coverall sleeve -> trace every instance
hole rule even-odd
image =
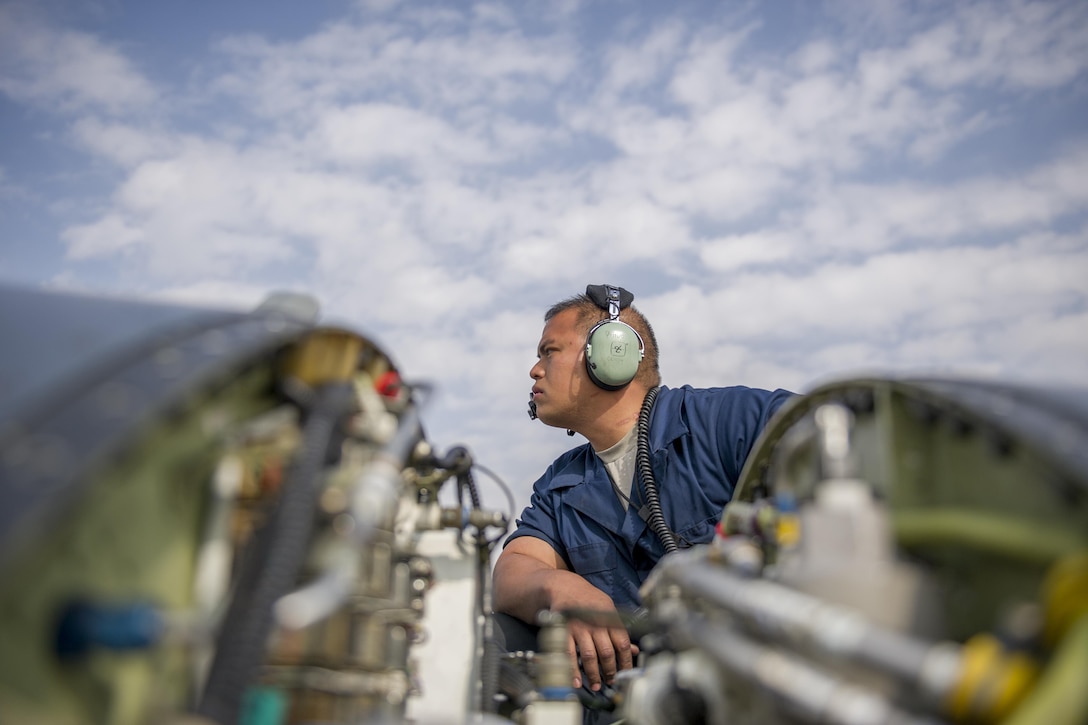
[[[524,536],[530,536],[545,541],[563,558],[569,568],[571,563],[561,542],[560,530],[553,501],[547,490],[547,483],[550,479],[551,469],[534,484],[529,504],[523,511],[520,518],[516,520],[516,528],[507,538],[504,547],[515,539]]]
[[[759,389],[741,388],[738,395],[724,404],[718,411],[719,440],[722,445],[722,462],[730,479],[735,482],[739,480],[742,469],[756,441],[776,411],[788,400],[793,397],[794,393],[781,389],[771,391]]]

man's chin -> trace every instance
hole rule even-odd
[[[546,411],[540,411],[538,407],[537,415],[537,419],[544,424],[550,427],[565,428],[566,427],[562,421],[556,419],[556,417],[552,416]]]
[[[568,429],[572,426],[570,421],[563,419],[562,415],[554,415],[545,407],[538,406],[536,409],[536,420],[548,426],[563,429]]]

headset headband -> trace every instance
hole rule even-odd
[[[632,293],[623,288],[604,284],[606,285],[587,285],[586,294],[597,306],[607,311],[613,321],[618,319],[620,311],[631,305],[634,297]]]
[[[619,302],[619,290],[610,286],[608,288],[608,312],[611,320],[618,320],[620,311]]]

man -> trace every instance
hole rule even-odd
[[[638,589],[665,551],[708,542],[736,483],[750,448],[773,413],[792,394],[739,387],[706,389],[660,387],[656,338],[646,318],[630,305],[634,296],[621,288],[591,284],[585,293],[554,305],[547,313],[533,368],[530,415],[548,425],[581,434],[589,442],[560,456],[534,485],[532,498],[494,567],[494,609],[532,624],[541,610],[590,609],[607,613],[639,607]],[[603,683],[611,684],[618,670],[630,668],[639,649],[623,626],[601,626],[576,620],[570,621],[568,651],[575,669],[574,688],[583,687],[579,658],[588,689],[599,692]],[[638,475],[638,420],[646,402],[650,404],[645,456],[651,463],[649,474]]]

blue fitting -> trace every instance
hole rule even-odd
[[[155,606],[145,603],[111,606],[97,605],[84,601],[76,601],[65,607],[59,619],[55,644],[57,654],[62,658],[77,657],[97,648],[119,651],[143,650],[157,644],[165,629],[164,621]]]
[[[541,688],[537,691],[542,700],[551,701],[568,701],[577,698],[573,689],[569,687],[547,687]]]
[[[797,500],[791,492],[777,492],[774,497],[774,502],[779,511],[787,513],[795,513],[798,509]]]

